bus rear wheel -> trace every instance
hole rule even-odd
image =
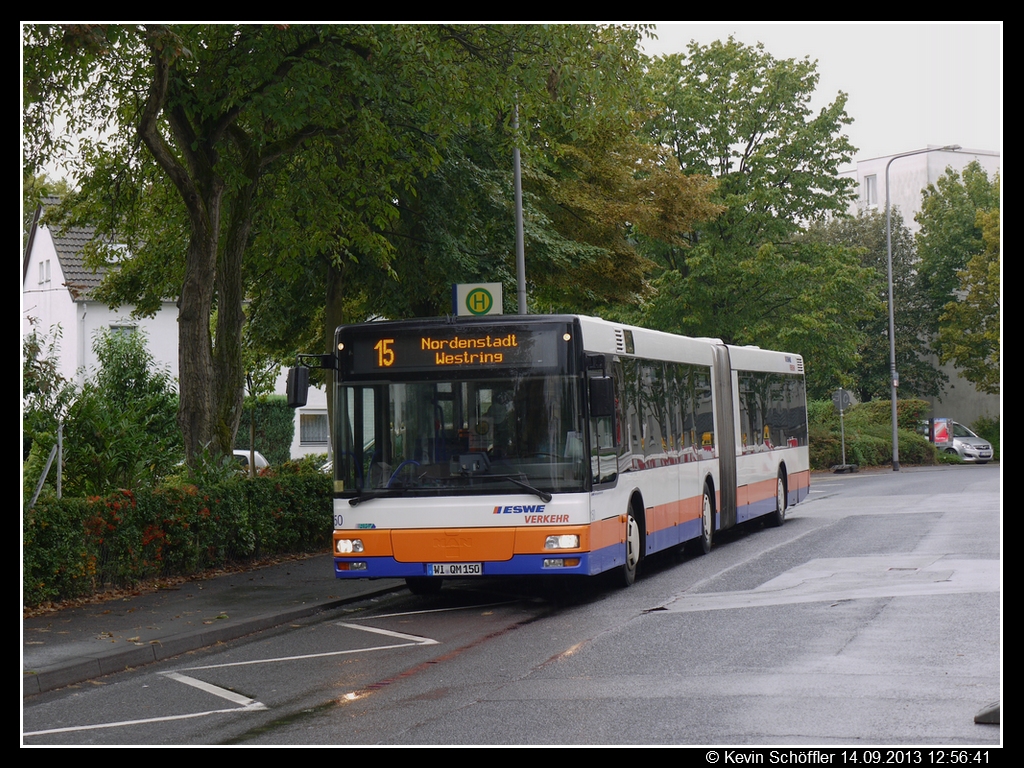
[[[784,473],[781,468],[777,479],[776,510],[772,514],[769,521],[772,526],[776,527],[784,525],[787,504],[786,481]]]
[[[706,555],[711,551],[713,535],[713,507],[711,491],[709,487],[705,484],[702,501],[702,512],[701,519],[702,529],[700,538],[696,541],[694,549],[697,555]]]

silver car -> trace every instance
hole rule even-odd
[[[978,436],[971,430],[957,422],[951,422],[952,441],[938,447],[948,454],[957,454],[962,461],[984,464],[993,459],[993,452],[992,445],[986,440]]]

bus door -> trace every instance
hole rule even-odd
[[[719,529],[725,529],[735,525],[737,514],[737,471],[733,392],[732,372],[729,351],[726,346],[715,344],[713,348],[714,387],[715,399],[715,434],[718,441],[719,473]]]

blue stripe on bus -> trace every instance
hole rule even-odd
[[[568,552],[561,555],[556,553],[515,555],[508,561],[483,561],[482,566],[482,576],[542,575],[558,574],[573,575],[594,575],[622,564],[624,560],[624,545],[618,544],[588,553]],[[335,574],[337,578],[393,578],[422,577],[428,575],[428,563],[404,563],[396,561],[393,557],[370,557],[366,558],[335,558]],[[579,559],[579,565],[560,568],[543,568],[544,560],[558,557]],[[339,563],[366,563],[365,570],[339,570]]]

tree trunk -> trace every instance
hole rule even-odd
[[[242,351],[242,335],[245,319],[243,308],[244,294],[242,271],[242,263],[251,228],[251,205],[255,182],[237,192],[231,203],[231,209],[223,247],[219,255],[216,279],[217,302],[216,335],[213,351],[213,377],[210,382],[213,395],[212,427],[214,443],[219,451],[228,456],[232,452],[243,408],[245,373]]]
[[[178,346],[179,376],[179,400],[178,421],[182,431],[187,463],[194,467],[196,457],[209,446],[212,436],[213,399],[210,384],[213,378],[213,366],[209,319],[213,300],[216,269],[216,229],[208,226],[198,230],[194,226],[186,256],[185,276],[178,304],[179,341]]]

